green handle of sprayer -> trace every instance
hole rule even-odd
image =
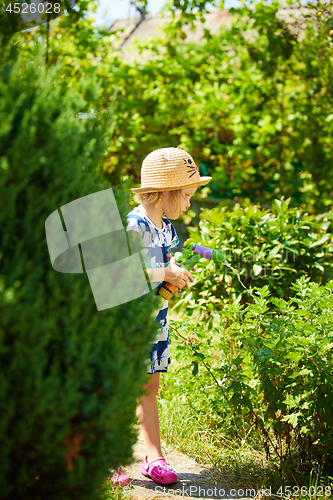
[[[196,264],[202,257],[199,253],[192,253],[192,245],[188,245],[182,253],[188,256],[187,260],[184,263],[182,257],[175,263],[183,268],[189,271],[193,269]],[[220,265],[228,260],[224,253],[215,250],[214,249],[210,260],[214,261],[215,263]],[[173,292],[177,290],[178,287],[173,285],[169,284],[168,289]],[[168,283],[164,281],[159,288]]]
[[[192,254],[191,257],[186,260],[184,264],[181,264],[181,268],[182,267],[187,270],[191,270],[202,257],[200,254],[194,253],[196,254]]]
[[[182,258],[182,256],[176,263],[176,264],[189,271],[190,271],[201,258],[201,255],[191,253],[187,260],[183,263]],[[164,281],[160,286],[159,289],[166,285],[168,285],[168,290],[173,293],[177,290],[178,290],[178,287]],[[192,246],[188,245],[184,250],[187,254]]]

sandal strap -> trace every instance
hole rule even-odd
[[[170,471],[175,472],[167,463],[165,459],[163,458],[159,458],[154,460],[148,464],[149,470],[150,471],[155,467],[159,467],[167,471],[169,470]]]

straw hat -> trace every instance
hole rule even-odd
[[[132,189],[133,192],[142,194],[144,193],[170,191],[180,189],[191,186],[199,186],[206,185],[213,177],[200,177],[199,170],[191,156],[185,151],[179,148],[170,147],[155,150],[149,154],[143,161],[141,171],[141,187]]]

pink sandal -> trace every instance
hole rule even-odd
[[[140,473],[145,476],[149,477],[159,484],[172,484],[178,482],[178,477],[174,470],[167,464],[164,458],[159,458],[148,463],[147,460],[147,455],[140,465]]]
[[[112,476],[110,479],[114,485],[118,485],[122,487],[127,486],[129,483],[129,478],[126,476],[120,466],[116,470],[114,469],[110,469],[110,472],[114,474]]]

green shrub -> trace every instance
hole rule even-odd
[[[186,312],[198,311],[207,317],[214,310],[223,310],[228,303],[235,301],[245,302],[252,299],[246,290],[252,286],[260,287],[269,284],[272,295],[285,298],[289,296],[291,283],[301,276],[306,276],[325,284],[333,275],[333,242],[331,230],[332,212],[315,216],[307,214],[302,208],[289,208],[289,201],[281,199],[276,201],[270,210],[251,205],[245,208],[236,205],[230,209],[223,207],[203,210],[200,216],[199,227],[189,228],[191,244],[199,243],[226,253],[231,268],[223,266],[219,269],[215,264],[202,260],[196,267],[196,282],[189,292],[178,300],[176,308],[187,306]]]
[[[64,60],[64,73],[74,87],[81,76],[97,72],[102,82],[100,108],[111,101],[117,90],[114,135],[108,146],[104,165],[105,175],[115,185],[121,184],[121,175],[134,175],[135,184],[139,183],[140,165],[147,151],[164,146],[181,146],[191,152],[203,174],[213,174],[213,180],[207,189],[216,197],[270,204],[274,198],[291,197],[293,206],[304,204],[311,213],[327,211],[332,205],[332,132],[333,123],[331,82],[333,78],[331,8],[322,2],[308,3],[306,8],[293,0],[287,7],[281,0],[270,2],[254,0],[239,8],[230,10],[230,16],[215,35],[208,29],[192,43],[188,42],[175,22],[162,39],[147,38],[132,46],[135,56],[128,59],[112,46],[109,33],[99,31],[85,15],[88,1],[79,0],[79,12],[74,11],[51,24],[48,52],[50,64]],[[41,26],[37,33],[15,34],[16,44],[33,53],[37,45],[42,45],[46,51],[46,27]]]
[[[110,468],[129,460],[136,436],[132,429],[136,404],[145,380],[147,348],[155,330],[154,322],[150,321],[154,300],[148,295],[124,305],[98,312],[86,274],[62,274],[52,270],[45,234],[45,219],[64,204],[107,187],[98,182],[98,172],[110,133],[108,114],[104,121],[93,119],[78,119],[77,112],[90,112],[95,106],[100,91],[94,79],[82,79],[76,92],[62,76],[61,67],[45,71],[40,59],[20,61],[2,67],[0,78],[0,192],[2,203],[0,218],[1,235],[0,272],[0,360],[1,364],[0,383],[0,453],[1,457],[0,488],[2,498],[8,500],[63,500],[100,498],[97,489]]]
[[[166,36],[161,40],[141,40],[130,47],[140,55],[129,60],[120,57],[118,51],[110,52],[103,61],[107,64],[101,71],[105,79],[103,98],[108,99],[114,88],[118,88],[114,137],[108,149],[107,171],[116,181],[121,171],[135,175],[135,181],[139,182],[139,166],[147,150],[167,146],[181,146],[192,153],[202,173],[212,175],[213,179],[208,187],[216,197],[270,204],[274,198],[291,197],[293,206],[305,204],[309,212],[323,212],[332,207],[332,131],[333,124],[332,103],[333,99],[331,81],[333,77],[331,19],[330,9],[321,3],[307,4],[307,18],[299,3],[291,1],[287,8],[283,1],[268,2],[254,0],[241,7],[230,11],[231,16],[216,35],[206,29],[204,35],[191,43],[179,38],[180,30],[175,37]]]
[[[253,440],[255,435],[261,440],[267,456],[283,477],[291,473],[307,473],[313,468],[318,472],[328,472],[332,471],[333,438],[333,280],[325,285],[320,285],[303,276],[291,287],[294,296],[288,300],[270,296],[268,286],[256,290],[253,296],[254,302],[247,305],[234,304],[233,310],[226,313],[230,321],[230,327],[225,327],[225,318],[215,313],[215,326],[209,332],[199,324],[173,323],[171,329],[184,340],[178,348],[178,360],[182,359],[192,367],[192,377],[183,373],[181,383],[191,405],[195,407],[198,394],[206,399],[205,411],[213,413],[212,422],[238,437],[246,422],[248,427],[244,438]]]

